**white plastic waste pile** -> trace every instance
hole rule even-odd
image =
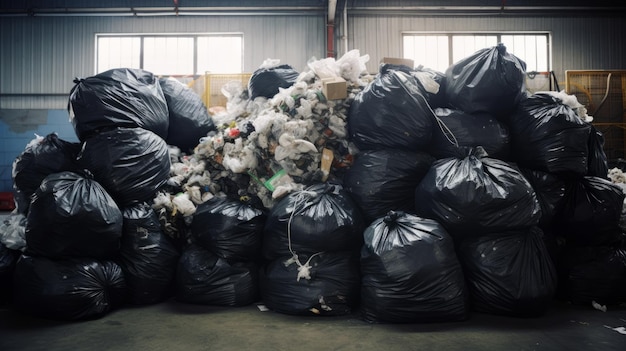
[[[195,207],[215,196],[234,195],[241,197],[258,198],[265,208],[271,208],[276,200],[313,182],[331,179],[349,165],[357,149],[347,141],[347,115],[351,102],[371,79],[366,71],[365,63],[369,60],[369,55],[361,56],[358,50],[352,50],[339,59],[327,58],[319,60],[312,58],[307,64],[307,69],[299,75],[295,84],[287,88],[281,88],[273,98],[258,97],[253,100],[249,99],[247,88],[235,80],[222,87],[222,92],[227,98],[226,108],[214,114],[213,119],[217,129],[201,139],[193,154],[185,155],[175,148],[169,149],[172,156],[171,177],[167,184],[176,191],[159,194],[154,202],[155,209],[189,218],[195,211]],[[347,83],[347,95],[346,99],[330,100],[324,96],[322,78],[342,77]],[[279,60],[266,59],[260,67],[269,68],[279,65]]]

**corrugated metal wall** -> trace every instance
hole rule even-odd
[[[67,102],[66,95],[73,85],[72,79],[77,76],[88,76],[94,74],[94,42],[96,33],[179,33],[238,32],[244,33],[244,70],[251,73],[267,58],[277,58],[299,70],[305,69],[307,61],[313,57],[321,58],[325,56],[326,42],[326,23],[324,14],[317,13],[309,15],[242,16],[80,17],[1,17],[0,25],[0,109],[64,109]],[[455,16],[445,16],[351,15],[348,7],[347,33],[348,49],[358,49],[362,54],[369,54],[368,71],[377,72],[377,64],[383,56],[402,56],[401,33],[407,31],[547,31],[552,32],[552,67],[560,81],[564,81],[564,71],[568,69],[626,69],[626,22],[620,17],[575,17]],[[340,7],[336,27],[336,56],[344,54],[341,38],[344,33]],[[33,94],[20,96],[10,96],[10,94]]]
[[[311,57],[324,58],[326,41],[325,17],[319,15],[311,16],[299,15],[295,16],[254,16],[124,17],[2,17],[0,23],[0,109],[54,109],[65,108],[68,94],[73,85],[72,78],[90,76],[95,73],[95,51],[94,46],[96,33],[202,33],[237,32],[244,33],[244,72],[253,72],[266,58],[276,58],[298,70],[303,70]],[[19,96],[11,94],[24,94]]]
[[[552,33],[552,68],[561,82],[565,78],[564,70],[577,69],[626,69],[626,21],[621,18],[544,17],[457,17],[438,16],[434,17],[406,16],[351,16],[348,8],[348,49],[357,49],[370,55],[370,60],[367,65],[369,72],[376,72],[378,62],[385,56],[402,56],[402,32],[410,31],[463,32],[496,31],[547,31]],[[343,32],[341,24],[338,29]]]

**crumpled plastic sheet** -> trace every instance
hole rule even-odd
[[[26,247],[25,231],[26,219],[25,215],[13,211],[0,225],[0,243],[4,244],[9,249],[25,251]]]

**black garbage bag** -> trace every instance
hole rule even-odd
[[[594,301],[602,305],[618,305],[626,302],[626,248],[622,245],[614,246],[566,247],[561,251],[558,262],[559,284],[557,298],[576,304],[590,304]]]
[[[417,86],[420,92],[426,99],[430,107],[434,108],[446,106],[445,99],[445,84],[446,78],[445,74],[423,66],[421,65],[414,68],[404,65],[399,64],[383,63],[380,68],[387,71],[392,70],[400,71],[416,78]]]
[[[293,315],[309,315],[330,316],[349,315],[358,305],[360,284],[359,261],[358,253],[346,252],[327,252],[311,255],[300,255],[300,263],[295,262],[291,256],[280,257],[266,263],[260,271],[260,289],[262,301],[269,309],[281,313]]]
[[[116,128],[91,137],[83,143],[83,147],[78,159],[79,164],[90,171],[94,175],[94,179],[101,184],[121,207],[127,207],[140,203],[152,200],[158,190],[169,180],[170,164],[169,150],[165,141],[152,132],[139,128]]]
[[[89,258],[58,260],[53,260],[43,257],[22,255],[16,263],[14,279],[14,305],[18,309],[34,316],[58,320],[87,320],[100,318],[124,304],[126,295],[126,287],[122,270],[117,264],[111,261],[100,261]]]
[[[419,66],[414,69],[414,73],[411,74],[416,77],[424,88],[424,93],[429,105],[434,109],[436,108],[448,106],[445,93],[446,87],[446,78],[445,73],[421,66]],[[436,83],[439,86],[432,86],[432,82]]]
[[[239,261],[254,261],[261,258],[261,252],[264,227],[267,215],[260,209],[254,207],[250,204],[225,197],[215,197],[210,200],[198,206],[191,222],[190,229],[194,242],[224,259]]]
[[[259,267],[256,263],[249,261],[230,261],[219,257],[213,253],[192,243],[184,249],[178,265],[176,276],[176,289],[175,296],[178,301],[195,304],[226,306],[245,306],[257,301],[259,296]]]
[[[153,132],[165,140],[167,136],[169,124],[167,104],[157,77],[145,70],[128,68],[115,68],[87,78],[78,78],[74,80],[75,85],[70,92],[68,107],[71,121],[79,140],[83,141],[103,130],[118,127],[126,127],[130,128],[139,127]]]
[[[578,246],[603,246],[615,244],[621,240],[621,232],[619,225],[625,196],[621,188],[610,181],[599,177],[584,176],[584,177],[567,181],[563,207],[556,215],[554,219],[554,231],[567,240],[568,244]]]
[[[8,304],[12,301],[13,285],[13,277],[16,263],[20,255],[18,251],[7,248],[1,241],[0,244],[0,306]]]
[[[456,321],[466,319],[468,310],[467,297],[462,269],[456,255],[453,240],[443,227],[435,221],[400,212],[391,211],[385,216],[374,221],[364,232],[364,245],[361,251],[361,312],[365,320],[371,322],[410,323]]]
[[[433,157],[423,152],[413,152],[401,150],[382,149],[364,151],[357,154],[352,165],[344,176],[344,187],[359,206],[368,223],[377,218],[384,216],[388,211],[395,210],[413,212],[415,204],[414,190],[428,171],[434,160]]]
[[[174,78],[159,78],[159,83],[162,89],[169,113],[169,127],[166,141],[168,145],[173,145],[179,147],[184,153],[190,153],[199,143],[200,138],[204,137],[212,130],[216,130],[213,120],[200,96],[190,88]]]
[[[522,100],[513,116],[508,124],[511,137],[512,158],[521,167],[545,171],[545,172],[579,176],[587,174],[588,168],[588,144],[591,128],[590,124],[582,120],[572,108],[564,104],[560,98],[549,92],[537,93]]]
[[[80,144],[68,142],[60,139],[56,133],[51,133],[42,138],[38,137],[29,143],[24,150],[14,161],[12,165],[12,171],[13,187],[15,191],[16,206],[19,213],[26,214],[30,203],[30,199],[32,195],[37,189],[44,178],[51,174],[66,171],[75,171],[77,168],[76,157],[80,149]]]
[[[435,122],[435,116],[423,93],[423,88],[416,77],[393,65],[382,65],[379,73],[372,82],[357,94],[350,107],[348,118],[348,130],[350,138],[360,150],[387,148],[411,151],[417,151],[423,149],[430,143]]]
[[[158,216],[148,203],[145,203],[126,208],[122,211],[123,219],[123,231],[118,263],[123,271],[128,290],[129,302],[135,304],[151,304],[163,301],[173,295],[174,280],[180,254],[171,239],[163,233]]]
[[[501,43],[496,46],[479,50],[473,54],[449,66],[446,72],[446,96],[448,104],[455,109],[471,114],[480,112],[489,114],[499,118],[507,118],[515,109],[520,100],[525,95],[525,74],[526,66],[525,62],[507,51],[505,46]]]
[[[565,201],[566,185],[566,181],[559,177],[558,175],[537,170],[532,170],[524,168],[520,168],[521,172],[529,182],[536,194],[541,208],[541,218],[538,225],[544,230],[551,227],[555,215],[561,211]]]
[[[445,108],[437,108],[434,111],[438,119],[438,127],[434,128],[432,141],[428,148],[429,153],[438,159],[452,157],[454,157],[459,154],[458,147],[471,147],[482,146],[490,157],[505,160],[510,159],[510,139],[509,132],[506,126],[491,115],[484,113],[478,113],[470,114],[462,111]]]
[[[87,257],[98,259],[105,259],[114,257],[119,251],[122,232],[122,213],[111,197],[99,183],[88,177],[72,172],[60,172],[46,177],[34,195],[26,221],[25,234],[28,254],[52,258]]]
[[[591,129],[588,144],[588,170],[586,175],[608,179],[608,161],[607,156],[604,150],[604,145],[605,141],[603,133],[598,130],[594,125],[590,125]]]
[[[358,251],[362,245],[362,234],[365,227],[365,221],[360,210],[349,194],[341,185],[326,183],[319,183],[308,186],[304,190],[291,193],[277,202],[271,209],[268,215],[264,229],[262,248],[264,258],[271,260],[284,256],[301,255],[310,255],[321,252]]]
[[[515,164],[488,157],[481,147],[465,149],[466,156],[462,158],[450,158],[437,160],[415,190],[416,210],[417,215],[439,221],[453,237],[468,235],[475,231],[481,232],[499,231],[536,225],[541,217],[541,209],[535,193],[531,186]]]
[[[536,226],[522,229],[495,233],[474,237],[463,238],[458,244],[457,253],[463,268],[470,293],[473,310],[480,312],[519,317],[537,317],[543,315],[549,307],[556,293],[557,285],[557,273],[553,262],[546,248],[541,229]]]
[[[272,98],[279,92],[279,88],[287,88],[292,86],[296,81],[299,75],[299,73],[290,65],[284,64],[269,68],[260,68],[254,71],[248,83],[248,88],[250,99],[253,100],[258,97]]]

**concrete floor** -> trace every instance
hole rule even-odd
[[[464,322],[424,324],[369,324],[361,320],[357,314],[339,317],[310,317],[285,315],[270,311],[262,312],[256,304],[237,308],[216,307],[182,304],[172,299],[155,305],[118,309],[97,320],[78,322],[63,322],[34,318],[18,313],[9,306],[0,306],[0,351],[33,350],[59,351],[76,350],[168,350],[314,350],[318,351],[331,350],[442,350],[594,350],[626,350],[626,306],[612,307],[605,313],[588,306],[572,306],[557,301],[542,318],[525,319],[472,313],[469,319]]]

